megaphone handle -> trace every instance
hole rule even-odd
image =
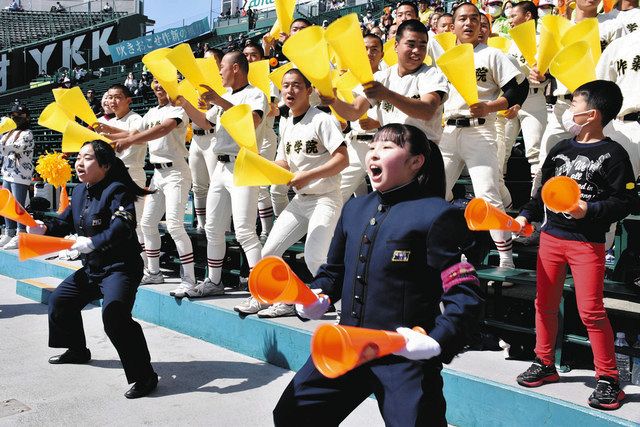
[[[527,224],[526,226],[522,228],[520,233],[526,237],[530,237],[534,230],[534,228],[531,224]]]

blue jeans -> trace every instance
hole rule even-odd
[[[8,189],[12,194],[15,199],[24,207],[24,206],[29,188],[29,185],[10,182],[4,180],[3,184],[3,188]],[[15,231],[17,227],[21,231],[25,231],[26,226],[22,224],[17,224],[16,222],[5,217],[5,224],[8,235],[15,235]]]

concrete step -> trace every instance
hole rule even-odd
[[[456,425],[494,425],[501,426],[578,425],[582,426],[633,425],[640,421],[640,388],[628,385],[625,390],[630,397],[628,403],[614,413],[606,413],[589,408],[585,403],[593,384],[579,378],[593,378],[593,371],[572,371],[571,375],[582,375],[564,384],[559,394],[551,385],[535,391],[521,388],[515,384],[515,376],[527,367],[530,362],[504,361],[501,352],[468,352],[455,359],[453,363],[443,370],[448,407],[447,416],[450,423]],[[318,325],[335,320],[335,314],[328,314],[320,321],[301,322],[298,318],[259,319],[255,316],[240,317],[232,308],[247,296],[247,292],[231,291],[223,296],[193,300],[172,298],[167,293],[177,285],[178,279],[168,279],[166,284],[139,287],[134,310],[135,317],[273,364],[291,370],[298,370],[309,356],[309,345],[312,332]],[[37,301],[46,302],[46,294],[52,291],[60,280],[69,275],[78,264],[72,263],[64,265],[41,259],[18,262],[15,252],[0,251],[0,273],[17,279],[16,292]]]

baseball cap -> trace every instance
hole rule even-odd
[[[27,106],[23,104],[18,101],[17,101],[12,105],[11,112],[11,113],[24,114],[29,114],[29,110]]]

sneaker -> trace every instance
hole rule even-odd
[[[10,236],[7,234],[2,234],[2,236],[0,238],[0,247],[4,247],[12,238],[12,236]]]
[[[599,378],[595,389],[589,398],[588,402],[589,406],[599,409],[612,410],[618,409],[621,405],[621,401],[625,398],[625,393],[620,388],[619,382],[610,377],[603,376]]]
[[[524,372],[517,377],[517,381],[519,385],[527,387],[537,387],[542,385],[545,383],[550,383],[559,381],[559,377],[554,364],[544,365],[540,359],[536,358],[532,365]]]
[[[12,237],[11,237],[9,241],[2,247],[5,250],[9,250],[18,249],[18,236],[16,235]]]
[[[259,318],[272,318],[281,317],[296,316],[295,306],[282,303],[277,303],[265,309],[261,310],[257,313]]]
[[[145,267],[143,277],[141,280],[140,284],[143,285],[156,284],[160,284],[164,283],[164,278],[161,272],[159,270],[157,273],[153,273],[148,270]]]
[[[234,307],[234,311],[247,315],[251,314],[255,314],[262,310],[266,309],[271,305],[259,302],[257,299],[252,296],[250,296],[239,304]]]
[[[195,285],[195,281],[189,277],[183,276],[181,282],[178,287],[172,291],[170,291],[170,295],[178,298],[182,298],[186,296],[189,292],[193,292],[196,287]]]
[[[203,282],[197,285],[192,289],[186,292],[186,296],[190,298],[197,298],[209,296],[213,296],[220,295],[224,294],[224,285],[221,283],[215,284],[207,277]]]
[[[615,257],[614,250],[610,249],[606,251],[605,258],[605,266],[609,267],[613,267],[615,264],[616,259]]]
[[[503,261],[501,260],[499,264],[500,269],[501,268],[515,268],[515,265],[512,260],[507,260]],[[503,282],[502,283],[502,288],[509,288],[514,286],[514,282],[505,281]],[[495,282],[496,281],[489,281],[487,284],[488,288],[494,286]]]

